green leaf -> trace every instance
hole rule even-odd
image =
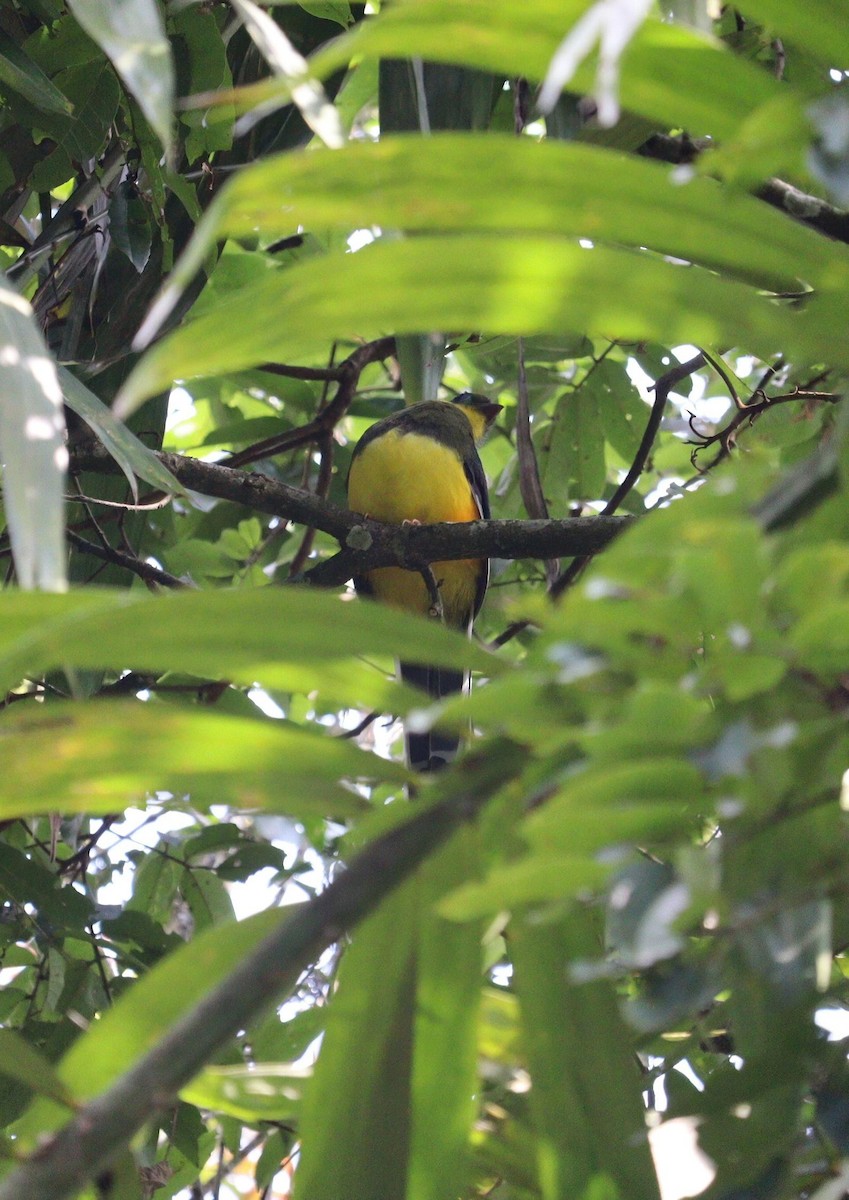
[[[130,485],[134,500],[138,500],[137,477],[157,488],[171,494],[184,494],[184,489],[150,449],[143,444],[127,426],[115,419],[110,409],[68,369],[59,366],[59,379],[65,402],[92,430],[121,468]]]
[[[466,883],[447,895],[438,906],[439,913],[447,919],[462,922],[495,915],[519,907],[572,897],[583,890],[601,885],[607,876],[608,868],[601,863],[573,855],[533,854],[511,863],[494,868],[483,881]],[[604,838],[612,837],[608,821]]]
[[[382,1200],[406,1200],[410,1128],[410,1083],[412,1067],[412,1034],[415,1004],[415,954],[418,890],[416,879],[396,891],[358,930],[343,959],[314,1076],[305,1094],[301,1124],[302,1148],[295,1187],[296,1200],[344,1200],[348,1197],[378,1197]]]
[[[66,96],[53,84],[49,78],[16,43],[6,36],[0,36],[0,82],[6,87],[22,96],[40,110],[70,115],[73,110],[73,106]]]
[[[291,91],[291,100],[298,107],[305,122],[328,146],[339,147],[344,140],[337,112],[326,96],[323,88],[312,75],[308,64],[270,14],[251,0],[231,0],[255,45],[275,74],[285,80]]]
[[[16,687],[22,677],[58,666],[174,671],[215,679],[226,679],[250,686],[260,680],[266,687],[310,691],[317,689],[355,704],[358,693],[364,705],[412,707],[418,694],[386,681],[384,675],[354,656],[385,656],[388,660],[415,645],[425,661],[500,674],[499,661],[452,630],[380,606],[349,602],[311,589],[286,588],[184,593],[153,596],[143,593],[89,589],[64,596],[0,594],[0,675],[6,687]]]
[[[181,1096],[184,1101],[252,1123],[259,1121],[292,1121],[298,1117],[302,1090],[310,1072],[309,1068],[299,1068],[291,1063],[276,1063],[256,1062],[249,1065],[209,1066],[181,1091]]]
[[[234,964],[252,949],[286,917],[276,908],[242,921],[210,929],[169,956],[138,981],[77,1040],[58,1065],[58,1076],[80,1101],[97,1095],[129,1068],[145,1052],[232,969]],[[15,1126],[22,1145],[32,1145],[39,1136],[65,1122],[67,1111],[46,1100],[38,1100]]]
[[[536,1128],[541,1191],[546,1200],[594,1194],[587,1185],[601,1172],[608,1176],[608,1192],[635,1200],[657,1200],[657,1185],[645,1134],[640,1075],[612,986],[603,980],[578,985],[569,980],[569,970],[573,961],[598,957],[599,941],[591,914],[575,906],[564,919],[542,925],[527,919],[512,922],[511,941],[525,1046],[532,1083],[530,1098]]]
[[[763,22],[771,34],[787,40],[795,48],[805,50],[821,60],[826,67],[836,66],[849,60],[849,34],[842,5],[831,0],[813,0],[802,9],[788,0],[747,0],[742,9],[746,16]]]
[[[154,852],[144,858],[135,872],[133,883],[133,896],[124,912],[140,912],[160,926],[164,926],[170,921],[182,874],[181,863],[169,853],[168,843],[154,847]]]
[[[468,1143],[476,1111],[475,1094],[477,1083],[477,1024],[483,978],[481,940],[483,931],[476,921],[460,926],[448,922],[434,906],[447,889],[478,873],[481,850],[477,829],[463,829],[421,868],[420,878],[418,942],[416,956],[416,1013],[413,1028],[413,1061],[411,1085],[412,1123],[407,1194],[423,1200],[440,1200],[461,1193]]]
[[[189,74],[182,90],[192,95],[227,91],[232,88],[232,75],[227,61],[226,44],[218,25],[218,14],[193,5],[168,14],[173,25],[175,58]],[[185,149],[189,163],[193,163],[204,154],[230,149],[233,139],[234,110],[232,105],[222,104],[180,111],[180,123],[188,129]]]
[[[235,918],[235,912],[224,879],[219,877],[215,871],[201,868],[187,868],[181,873],[180,888],[183,897],[191,912],[197,932]]]
[[[352,742],[271,720],[252,720],[209,712],[139,703],[95,702],[33,707],[10,713],[2,732],[4,770],[0,779],[0,811],[4,818],[59,809],[66,812],[105,812],[140,804],[161,791],[190,796],[192,804],[205,807],[218,803],[275,809],[301,819],[332,814],[339,817],[361,810],[365,802],[339,780],[371,777],[400,783],[407,774],[401,766],[362,751]]]
[[[752,288],[695,267],[686,268],[651,255],[608,247],[586,248],[563,238],[472,234],[453,237],[420,236],[406,241],[382,241],[339,259],[331,255],[263,276],[249,288],[225,297],[215,309],[181,327],[148,351],[127,381],[115,405],[123,417],[145,398],[171,385],[173,379],[224,373],[276,357],[294,360],[319,354],[329,338],[374,337],[392,328],[401,333],[431,328],[484,329],[488,334],[538,332],[581,324],[592,334],[629,340],[657,339],[698,344],[726,341],[768,358],[780,344],[806,361],[849,362],[849,350],[841,351],[839,294],[823,292],[801,312],[782,308]]]
[[[288,235],[301,224],[314,229],[372,227],[422,232],[520,232],[579,237],[644,248],[725,271],[731,276],[779,290],[797,287],[797,274],[812,283],[826,280],[839,262],[840,278],[849,280],[849,250],[835,245],[826,257],[820,236],[742,192],[722,188],[715,180],[694,176],[683,183],[664,165],[588,145],[503,136],[437,133],[426,139],[395,134],[375,144],[353,144],[332,153],[284,154],[247,167],[221,193],[204,218],[154,311],[166,310],[202,266],[208,250],[220,236],[250,237],[259,226],[268,237]],[[504,188],[504,177],[523,179],[523,189]],[[577,316],[572,327],[585,328]],[[159,323],[152,315],[147,328]]]
[[[788,642],[796,653],[798,665],[812,670],[828,678],[837,677],[849,668],[849,599],[827,599],[807,612],[788,633]]]
[[[408,405],[437,399],[443,371],[446,340],[442,334],[414,334],[396,338],[396,349],[405,401]]]
[[[319,51],[312,60],[313,70],[322,78],[359,57],[421,58],[470,66],[541,82],[559,43],[590,4],[587,0],[535,0],[533,7],[516,0],[466,0],[461,7],[448,0],[410,0],[392,5]],[[695,136],[710,134],[721,140],[730,135],[747,112],[778,92],[780,85],[765,72],[729,52],[718,42],[681,27],[648,20],[630,44],[622,65],[620,97],[623,108],[645,115],[665,128],[685,127]],[[578,92],[591,90],[596,64],[587,61],[577,74],[573,85]]]
[[[571,829],[574,819],[580,820],[580,814],[586,810],[606,806],[613,807],[611,833],[615,841],[615,807],[664,801],[676,812],[683,813],[690,810],[703,793],[704,783],[698,770],[690,764],[675,758],[658,757],[635,762],[581,766],[561,782],[555,794],[543,807],[529,815],[523,823],[522,834],[538,851],[551,853],[557,851],[568,854],[572,848]]]
[[[73,887],[61,888],[56,877],[44,864],[5,843],[0,843],[0,892],[7,900],[34,905],[45,930],[77,932],[91,917],[92,901]]]
[[[0,279],[0,391],[4,397],[0,409],[0,457],[3,463],[3,501],[10,534],[17,578],[21,588],[61,591],[66,587],[66,555],[64,539],[63,496],[67,456],[62,398],[55,366],[27,301]]]
[[[72,1094],[55,1072],[52,1064],[18,1033],[12,1029],[0,1029],[0,1075],[21,1083],[31,1091],[46,1096],[64,1106],[73,1106]]]
[[[605,479],[604,442],[597,395],[590,389],[579,388],[564,395],[558,403],[542,449],[543,483],[547,500],[558,511],[563,511],[570,500],[585,501],[598,499],[603,491]]]
[[[78,22],[110,59],[168,153],[172,146],[172,112],[175,86],[172,56],[160,8],[156,0],[123,0],[119,7],[107,0],[69,0],[69,8]]]
[[[590,389],[597,395],[599,414],[605,439],[624,463],[631,464],[641,443],[649,417],[649,409],[628,377],[625,364],[606,359],[594,368],[589,378],[582,386],[583,391]]]
[[[826,602],[838,596],[845,596],[849,590],[849,545],[842,542],[828,541],[809,546],[803,545],[797,547],[782,560],[778,568],[774,588],[773,606],[779,618],[783,619],[783,610],[788,609],[794,616],[799,617],[811,612],[822,602]],[[816,579],[818,584],[816,592],[812,594],[811,579]]]
[[[111,236],[116,246],[129,260],[140,275],[143,271],[150,257],[152,241],[152,230],[146,206],[139,193],[136,185],[129,180],[124,180],[116,187],[109,206],[109,226]]]

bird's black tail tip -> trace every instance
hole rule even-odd
[[[407,758],[410,768],[418,773],[430,772],[442,769],[456,758],[460,744],[459,737],[436,730],[420,733],[406,733]],[[403,681],[423,692],[431,699],[436,700],[462,691],[466,683],[466,677],[463,671],[417,664],[401,663],[400,674]]]

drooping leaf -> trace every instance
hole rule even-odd
[[[654,250],[719,269],[735,277],[780,289],[798,281],[788,268],[813,284],[826,277],[819,237],[746,195],[728,191],[704,176],[681,181],[665,166],[595,147],[490,134],[486,137],[442,133],[423,139],[396,134],[372,145],[351,145],[332,154],[282,155],[247,168],[226,188],[208,212],[146,325],[150,329],[200,267],[211,244],[220,236],[246,237],[260,226],[268,236],[285,236],[302,224],[315,228],[379,226],[417,232],[491,230],[573,236]],[[849,253],[834,246],[843,279],[849,277]],[[504,175],[524,181],[521,189],[503,188]],[[720,239],[710,233],[718,220],[724,233]]]
[[[311,691],[316,688],[351,700],[362,689],[363,703],[411,706],[415,694],[388,682],[380,671],[357,660],[358,655],[394,656],[415,644],[428,661],[499,672],[497,660],[462,637],[431,622],[364,604],[354,604],[308,589],[266,588],[249,590],[181,593],[154,597],[143,593],[87,589],[61,597],[0,595],[0,675],[8,686],[17,686],[23,676],[60,665],[99,668],[184,671],[204,678],[233,680],[249,687],[260,679],[265,686]],[[314,666],[323,663],[319,675]]]
[[[300,1129],[304,1142],[296,1182],[297,1200],[318,1196],[341,1200],[349,1195],[380,1196],[382,1200],[405,1200],[410,1146],[410,1097],[414,1008],[417,881],[413,880],[392,896],[361,926],[342,963],[317,1066],[305,1094]]]
[[[768,358],[780,344],[807,362],[843,359],[839,334],[842,318],[838,292],[822,292],[801,312],[787,310],[746,285],[649,255],[606,247],[586,248],[563,238],[471,234],[445,238],[424,236],[404,241],[383,241],[340,259],[330,256],[263,277],[249,289],[230,295],[213,311],[189,323],[150,349],[130,376],[115,405],[122,416],[175,379],[239,370],[282,354],[291,359],[317,356],[327,338],[375,337],[392,328],[401,333],[431,328],[480,328],[490,334],[542,333],[580,323],[592,333],[635,341],[651,339],[699,344],[727,340]],[[250,320],[259,306],[269,315],[264,323]],[[652,295],[652,306],[641,303],[647,292]]]
[[[5,283],[0,283],[0,387],[4,399],[0,407],[0,456],[3,462],[3,495],[18,580],[22,588],[61,591],[67,586],[63,518],[63,497],[67,452],[64,442],[64,418],[61,392],[54,362],[35,323],[29,303]]]
[[[591,915],[574,906],[566,916],[542,925],[526,917],[514,922],[511,938],[523,1032],[532,1079],[531,1102],[536,1128],[541,1190],[546,1200],[563,1200],[566,1196],[593,1194],[591,1181],[599,1175],[606,1180],[606,1189],[599,1179],[600,1193],[656,1200],[657,1184],[644,1132],[640,1076],[617,1010],[615,992],[607,980],[578,984],[569,978],[570,965],[577,959],[595,957],[599,949]]]
[[[32,59],[14,42],[9,37],[3,36],[0,39],[0,81],[8,88],[17,93],[41,110],[69,115],[74,108],[71,103]]]
[[[104,812],[142,804],[158,791],[190,796],[193,804],[204,807],[216,803],[284,810],[299,820],[318,815],[342,816],[364,807],[359,795],[342,785],[341,780],[374,775],[400,782],[404,774],[400,766],[361,751],[348,741],[306,731],[278,721],[243,719],[220,714],[135,703],[112,705],[100,700],[89,705],[78,703],[13,713],[0,734],[5,767],[0,784],[0,814],[6,819],[35,811]]]
[[[170,153],[173,137],[172,131],[174,88],[174,66],[161,12],[156,0],[123,0],[120,7],[105,0],[70,0],[69,6],[78,22],[110,59],[147,118],[166,151]]]
[[[501,0],[496,5],[484,0],[469,0],[460,7],[447,0],[408,0],[383,11],[377,19],[366,21],[313,56],[312,67],[321,78],[356,56],[416,58],[459,64],[542,82],[557,45],[589,6],[591,0],[536,0],[532,8],[518,0]],[[686,28],[654,21],[647,21],[629,46],[619,90],[622,107],[660,121],[664,128],[684,125],[696,136],[709,133],[718,138],[726,138],[749,111],[778,91],[777,83],[764,72],[725,50],[720,43]],[[590,61],[581,68],[574,81],[575,90],[590,91],[596,66]]]
[[[172,494],[179,494],[184,490],[171,473],[157,458],[154,453],[137,438],[128,427],[114,418],[111,410],[66,367],[59,367],[59,379],[65,403],[85,421],[120,466],[130,485],[134,499],[138,500],[137,477],[159,489]]]

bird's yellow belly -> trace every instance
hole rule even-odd
[[[353,461],[348,484],[348,499],[351,510],[388,523],[418,522],[423,524],[477,520],[480,514],[462,463],[453,450],[422,435],[392,431],[370,443]],[[482,564],[476,559],[433,563],[431,570],[439,588],[445,622],[457,626],[466,624],[472,613]],[[418,572],[397,568],[381,568],[369,573],[369,583],[378,599],[393,606],[424,614],[429,613],[431,602],[425,582]]]

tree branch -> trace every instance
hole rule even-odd
[[[817,231],[843,243],[849,243],[849,212],[834,207],[819,197],[804,192],[792,185],[777,178],[771,178],[753,193],[764,202]],[[672,136],[658,133],[651,136],[636,152],[642,156],[674,164],[687,164],[693,162],[714,144],[708,139],[692,139],[686,134]]]
[[[354,516],[356,523],[345,540],[340,553],[316,565],[300,581],[326,587],[340,586],[355,574],[385,566],[399,566],[418,571],[435,562],[470,558],[541,559],[593,554],[602,549],[637,517],[588,517],[545,520],[498,520],[413,526],[385,524]]]
[[[314,419],[303,426],[275,435],[232,455],[227,461],[227,465],[234,467],[246,464],[325,439],[346,413],[354,397],[362,370],[371,363],[382,360],[395,352],[395,338],[385,337],[360,346],[338,365],[320,369],[293,367],[281,364],[265,363],[261,369],[270,373],[297,378],[339,382],[334,399],[319,411]]]
[[[69,1123],[38,1148],[20,1167],[0,1181],[0,1200],[62,1200],[73,1195],[104,1168],[151,1116],[172,1104],[178,1092],[236,1034],[294,987],[301,973],[332,943],[349,932],[463,823],[474,820],[489,798],[519,771],[527,755],[517,745],[504,741],[489,743],[485,752],[467,756],[440,784],[441,800],[370,844],[320,895],[282,916],[280,925],[235,967],[234,971],[171,1027],[158,1043],[104,1092],[80,1109]]]
[[[186,488],[278,517],[314,527],[338,539],[343,552],[311,569],[301,580],[323,586],[339,586],[355,573],[381,566],[400,565],[416,571],[429,563],[475,557],[492,557],[509,559],[567,557],[594,553],[602,548],[635,517],[588,517],[541,521],[485,521],[424,526],[383,524],[348,511],[305,490],[295,488],[258,473],[249,473],[161,451],[157,456]],[[72,470],[110,471],[119,469],[104,449],[94,442],[76,448],[72,455]]]
[[[107,545],[99,545],[88,541],[69,529],[66,533],[67,540],[79,550],[84,553],[124,568],[136,575],[146,582],[172,588],[187,588],[189,584],[152,564],[118,549]]]
[[[705,356],[701,352],[691,359],[672,368],[657,380],[654,386],[655,398],[641,442],[631,466],[612,496],[603,509],[603,516],[609,519],[638,481],[644,469],[659,431],[669,394],[678,383],[705,365]],[[570,586],[583,570],[594,552],[575,559],[561,574],[550,589],[550,594],[555,600]]]

